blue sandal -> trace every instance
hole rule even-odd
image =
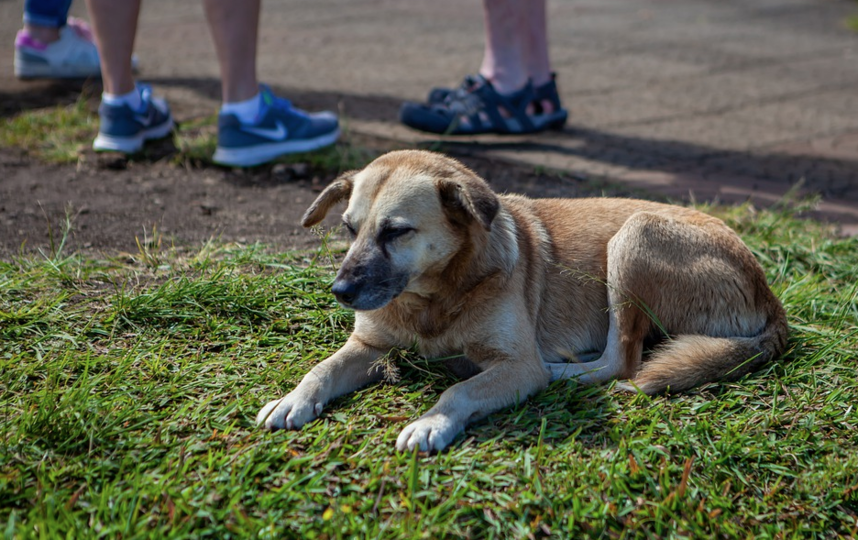
[[[554,110],[558,111],[562,109],[556,83],[557,74],[552,71],[550,80],[542,85],[535,87],[534,90],[536,100],[535,105],[541,109],[541,101],[548,101],[552,103]],[[476,75],[467,75],[459,87],[455,89],[442,87],[437,87],[430,90],[427,99],[428,104],[442,103],[449,96],[455,93],[466,93],[473,87],[478,76]]]
[[[431,90],[427,104],[406,103],[401,107],[400,118],[404,124],[416,129],[438,134],[468,135],[483,134],[519,134],[540,132],[549,129],[562,129],[568,117],[567,111],[561,105],[553,73],[552,80],[535,89],[529,84],[519,91],[511,95],[500,95],[487,80],[480,76],[468,76],[458,89],[438,88]],[[542,101],[551,101],[554,111],[549,113],[543,112]],[[526,109],[531,103],[535,108],[535,114],[527,114]]]

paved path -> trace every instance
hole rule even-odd
[[[562,97],[572,113],[570,125],[563,133],[507,139],[491,138],[457,143],[457,149],[540,164],[682,197],[777,201],[794,185],[823,196],[824,214],[843,223],[845,232],[858,233],[858,33],[846,29],[845,18],[858,14],[858,2],[844,0],[549,0],[551,46]],[[476,0],[364,0],[267,0],[264,5],[259,64],[261,77],[305,106],[339,107],[347,118],[348,129],[414,142],[429,140],[396,124],[396,114],[402,99],[420,100],[431,86],[454,83],[479,66],[482,51],[481,4]],[[199,2],[144,0],[137,49],[142,61],[142,77],[152,81],[172,100],[183,103],[183,115],[209,114],[217,106],[217,67]],[[0,2],[0,61],[2,110],[10,110],[36,92],[58,91],[49,83],[23,83],[12,80],[12,42],[24,2]],[[79,0],[73,10],[82,14],[84,4]]]

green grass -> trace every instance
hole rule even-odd
[[[22,148],[47,161],[58,163],[74,163],[95,137],[98,131],[98,118],[89,109],[84,95],[77,102],[71,105],[25,111],[4,122],[4,127],[0,131],[0,145]]]
[[[795,219],[789,209],[763,213],[743,207],[706,209],[722,216],[743,235],[766,269],[769,280],[788,311],[793,333],[787,357],[736,383],[712,385],[680,395],[648,398],[560,381],[519,406],[499,412],[468,428],[447,452],[431,456],[397,453],[392,446],[400,429],[435,402],[454,379],[437,366],[406,351],[396,355],[402,381],[369,387],[328,406],[320,419],[299,432],[266,432],[253,427],[254,416],[266,401],[291,389],[312,366],[338,348],[349,334],[353,315],[337,307],[328,290],[333,273],[330,252],[274,254],[260,246],[205,245],[193,252],[164,248],[152,241],[131,257],[105,261],[60,252],[0,263],[0,527],[8,538],[62,537],[361,538],[581,538],[849,538],[858,532],[858,284],[858,239],[837,239],[821,225]]]

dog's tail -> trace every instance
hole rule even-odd
[[[733,337],[721,338],[698,335],[679,335],[653,352],[649,360],[644,362],[632,381],[620,383],[619,388],[632,391],[637,389],[649,395],[665,391],[682,391],[707,382],[734,380],[754,371],[764,364],[780,356],[787,347],[788,325],[784,311],[778,306],[761,333],[753,337]]]

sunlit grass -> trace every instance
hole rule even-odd
[[[264,402],[293,388],[310,367],[338,348],[349,335],[353,314],[338,308],[328,290],[333,273],[329,253],[274,253],[262,246],[206,245],[188,252],[149,242],[138,253],[111,260],[54,252],[0,263],[0,525],[10,537],[87,537],[438,538],[442,537],[511,538],[540,537],[757,538],[854,537],[858,528],[858,375],[858,240],[837,238],[825,226],[796,219],[791,209],[760,212],[746,206],[708,209],[737,229],[763,264],[771,284],[788,311],[792,334],[786,357],[735,383],[715,384],[676,396],[632,396],[566,381],[468,428],[446,453],[429,456],[396,453],[393,442],[404,425],[429,408],[455,378],[407,350],[398,356],[401,382],[371,386],[328,406],[322,417],[299,432],[267,432],[254,428],[253,417]]]
[[[71,105],[26,111],[4,121],[4,127],[0,131],[0,144],[22,148],[47,161],[59,163],[72,163],[77,161],[80,155],[91,143],[98,131],[98,118],[89,111],[85,98],[81,97],[78,101]]]

